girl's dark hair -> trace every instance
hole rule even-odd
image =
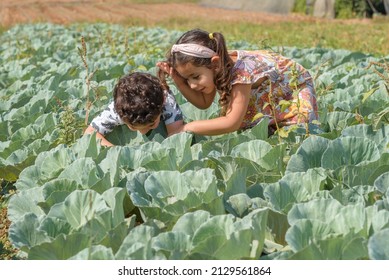
[[[177,41],[175,44],[180,44],[189,43],[198,44],[209,48],[216,52],[220,58],[218,68],[220,70],[215,73],[214,80],[217,90],[220,94],[219,104],[222,106],[222,115],[225,114],[230,101],[232,70],[234,64],[228,53],[224,37],[221,33],[218,32],[210,33],[200,29],[194,29],[184,33]],[[211,58],[200,58],[186,55],[179,52],[171,53],[170,50],[167,54],[167,62],[173,69],[179,64],[183,65],[189,62],[197,67],[204,66],[210,69],[212,68],[211,62]],[[161,70],[159,70],[158,75],[162,84],[166,87],[168,87],[166,80],[166,74]]]
[[[128,124],[135,125],[144,125],[152,123],[156,118],[156,117],[162,113],[164,98],[164,90],[158,78],[148,73],[134,72],[119,79],[114,88],[114,108],[123,121]]]

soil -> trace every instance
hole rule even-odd
[[[13,259],[17,258],[17,249],[12,248],[12,246],[9,240],[8,239],[8,232],[10,224],[10,222],[7,218],[7,212],[6,208],[0,208],[0,260],[6,260]]]
[[[207,19],[212,18],[231,21],[247,21],[255,23],[306,20],[312,20],[314,19],[300,15],[283,15],[223,9],[203,6],[195,3],[171,3],[141,4],[133,3],[123,0],[1,0],[0,7],[0,26],[9,27],[19,23],[29,23],[45,21],[60,24],[68,24],[74,22],[88,22],[101,21],[113,23],[120,23],[127,22],[131,19],[141,19],[147,23],[154,24],[175,17],[194,17]]]

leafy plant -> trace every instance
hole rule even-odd
[[[1,35],[0,54],[0,73],[6,73],[0,83],[0,173],[3,188],[16,188],[5,204],[10,225],[9,240],[20,252],[19,257],[31,259],[379,259],[387,257],[386,243],[389,213],[388,189],[389,167],[388,124],[384,116],[376,126],[373,117],[388,108],[389,100],[385,82],[375,72],[365,69],[370,62],[383,62],[371,55],[341,50],[283,48],[283,54],[294,59],[312,72],[318,71],[314,81],[319,88],[320,125],[316,130],[311,127],[309,137],[304,126],[290,131],[284,137],[268,136],[269,119],[263,118],[254,128],[219,136],[200,137],[189,133],[180,133],[167,138],[159,129],[147,137],[122,126],[118,127],[108,136],[117,146],[109,148],[101,147],[93,134],[81,136],[78,124],[85,123],[86,105],[91,103],[89,117],[105,109],[117,77],[138,68],[155,74],[155,61],[163,59],[162,52],[181,33],[158,28],[126,27],[103,24],[65,26],[46,24],[18,26]],[[173,91],[187,120],[218,116],[217,102],[205,111],[195,110],[172,85]],[[81,48],[78,54],[79,38],[86,35],[89,52]],[[91,78],[88,94],[86,81],[92,69],[97,69]],[[237,48],[249,45],[246,41],[231,42]],[[78,68],[81,54],[87,64]],[[383,68],[374,68],[382,74]],[[151,47],[144,52],[145,44]]]

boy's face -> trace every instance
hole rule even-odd
[[[160,120],[161,114],[159,114],[154,120],[152,123],[148,124],[142,124],[144,125],[137,124],[131,125],[133,124],[127,124],[128,128],[134,131],[138,131],[142,134],[145,134],[151,130],[157,128],[160,122]]]

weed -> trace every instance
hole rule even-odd
[[[367,69],[372,68],[374,69],[372,69],[384,82],[388,93],[389,95],[389,60],[385,60],[385,58],[383,62],[373,62],[375,61],[370,62],[367,68]],[[380,68],[382,69],[382,73],[378,70],[375,68]]]
[[[384,83],[386,90],[389,96],[389,61],[385,59],[384,58],[383,62],[370,62],[370,63],[367,68],[368,69],[372,68],[373,71],[381,78]],[[372,124],[374,129],[378,129],[381,123],[386,122],[384,123],[389,123],[389,108],[386,108],[377,113],[373,114],[372,119]],[[365,94],[364,99],[365,100],[373,94],[378,88],[377,86]],[[380,69],[381,71],[377,70]]]
[[[66,106],[61,114],[60,121],[59,126],[58,124],[59,131],[59,135],[57,140],[55,144],[57,145],[61,144],[65,144],[69,146],[71,146],[80,136],[83,125],[78,121],[77,120],[71,107],[67,106]]]
[[[90,96],[91,82],[92,79],[97,70],[97,69],[90,73],[90,70],[87,61],[87,50],[85,40],[83,36],[81,38],[81,48],[78,47],[78,51],[81,58],[86,71],[85,81],[86,85],[85,96],[86,100],[85,105],[86,114],[85,115],[84,126],[87,127],[89,122],[89,114],[92,103],[90,100]]]

